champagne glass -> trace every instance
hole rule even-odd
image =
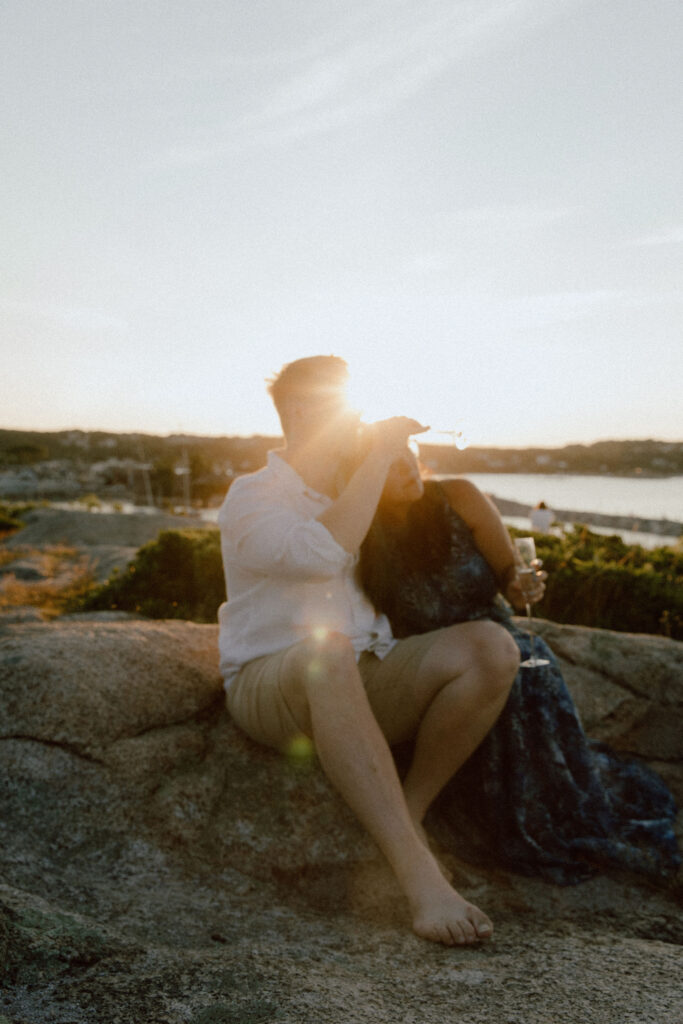
[[[421,444],[432,445],[436,443],[443,452],[447,452],[450,448],[454,447],[461,451],[467,448],[469,444],[469,440],[465,435],[463,430],[458,428],[444,429],[440,429],[429,427],[425,433],[421,435],[411,437],[408,443],[408,447],[419,460],[421,457]],[[445,443],[439,444],[433,440],[436,437],[443,437],[449,440]]]
[[[527,622],[531,640],[531,654],[529,658],[521,663],[522,667],[538,667],[550,664],[549,659],[535,657],[535,635],[531,626],[531,603],[527,598],[537,570],[541,567],[541,561],[537,558],[534,537],[524,537],[514,539],[514,545],[516,550],[517,574],[522,591],[525,597]]]
[[[461,451],[467,448],[469,444],[469,440],[462,429],[454,428],[449,429],[435,429],[429,430],[432,434],[449,438],[449,443]]]

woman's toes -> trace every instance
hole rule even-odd
[[[461,932],[451,927],[449,930],[450,940],[447,944],[452,946],[453,945],[461,946],[465,945],[465,941],[464,937]]]
[[[491,921],[483,914],[480,911],[477,915],[471,914],[470,919],[477,938],[482,939],[489,938],[493,933],[493,926]]]

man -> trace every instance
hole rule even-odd
[[[342,470],[355,450],[359,421],[346,402],[347,367],[342,359],[318,356],[289,363],[271,383],[270,391],[282,424],[286,447],[270,453],[267,468],[238,479],[231,487],[219,515],[228,600],[219,611],[221,663],[230,715],[256,741],[283,750],[301,733],[312,739],[323,770],[385,854],[407,899],[416,934],[447,945],[474,943],[493,934],[488,916],[462,898],[446,881],[426,842],[421,822],[431,802],[489,731],[503,707],[518,666],[518,650],[506,631],[495,623],[479,620],[396,642],[385,618],[377,614],[355,580],[358,549],[372,521],[390,464],[403,453],[408,437],[427,428],[403,416],[373,424],[368,452],[348,481]],[[388,745],[411,737],[415,739],[415,756],[402,786]]]

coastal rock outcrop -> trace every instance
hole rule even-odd
[[[41,552],[59,547],[71,548],[86,558],[95,577],[101,582],[109,578],[113,571],[124,569],[134,557],[141,546],[157,538],[162,529],[209,528],[212,524],[196,516],[175,515],[154,510],[127,514],[38,506],[23,513],[24,527],[3,540],[3,546],[8,552],[17,551],[17,561],[6,560],[3,572],[16,574],[16,569],[19,564],[35,569],[35,560]]]
[[[601,876],[576,887],[560,888],[444,855],[460,889],[494,917],[497,935],[481,949],[446,950],[413,937],[396,885],[378,853],[323,776],[311,752],[303,747],[287,758],[255,746],[235,728],[224,711],[214,626],[92,615],[0,625],[0,1018],[18,1024],[230,1024],[238,1022],[460,1022],[464,1024],[577,1024],[596,1019],[607,1024],[679,1024],[683,1018],[681,880],[659,891],[630,877]],[[590,732],[658,766],[682,802],[683,644],[661,639],[537,622],[539,629],[557,653]]]

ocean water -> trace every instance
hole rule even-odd
[[[486,493],[533,506],[543,499],[550,508],[593,512],[616,516],[632,516],[647,519],[664,519],[683,523],[683,476],[663,478],[621,477],[592,475],[534,474],[508,474],[472,473],[464,475]]]
[[[664,519],[674,522],[683,522],[683,476],[662,478],[624,477],[590,475],[469,473],[464,475],[486,493],[533,507],[542,499],[552,509],[563,509],[579,512],[592,512],[615,516],[630,516],[643,519]],[[638,531],[627,531],[591,526],[591,531],[605,534],[619,533],[627,543],[637,543],[647,547],[676,543],[677,535],[664,536]],[[103,503],[97,511],[154,512],[159,510],[124,502],[120,504]],[[521,529],[529,529],[528,517],[505,515],[503,521]],[[217,522],[218,507],[195,510],[205,522]],[[58,507],[83,509],[83,504],[73,502],[53,503]]]
[[[550,508],[579,512],[592,512],[615,516],[632,516],[637,519],[663,519],[675,522],[683,522],[683,477],[657,478],[540,474],[494,474],[472,473],[464,475],[486,493],[533,507],[542,499]],[[647,548],[676,544],[679,536],[674,532],[670,535],[653,534],[643,530],[628,530],[591,525],[592,532],[608,535],[617,533],[627,544],[638,544]],[[528,517],[503,515],[505,524],[524,530],[530,528]]]
[[[631,516],[644,519],[664,519],[675,522],[683,522],[683,476],[663,478],[621,477],[584,475],[538,474],[497,474],[471,473],[463,474],[487,494],[533,506],[543,499],[549,507],[580,512],[593,512],[616,516]],[[639,544],[648,548],[675,543],[679,537],[675,534],[668,536],[591,525],[590,529],[595,533],[611,534],[618,533],[626,543]],[[523,529],[529,529],[528,517],[503,515],[506,524]],[[218,508],[202,511],[202,518],[213,522],[217,520]]]

